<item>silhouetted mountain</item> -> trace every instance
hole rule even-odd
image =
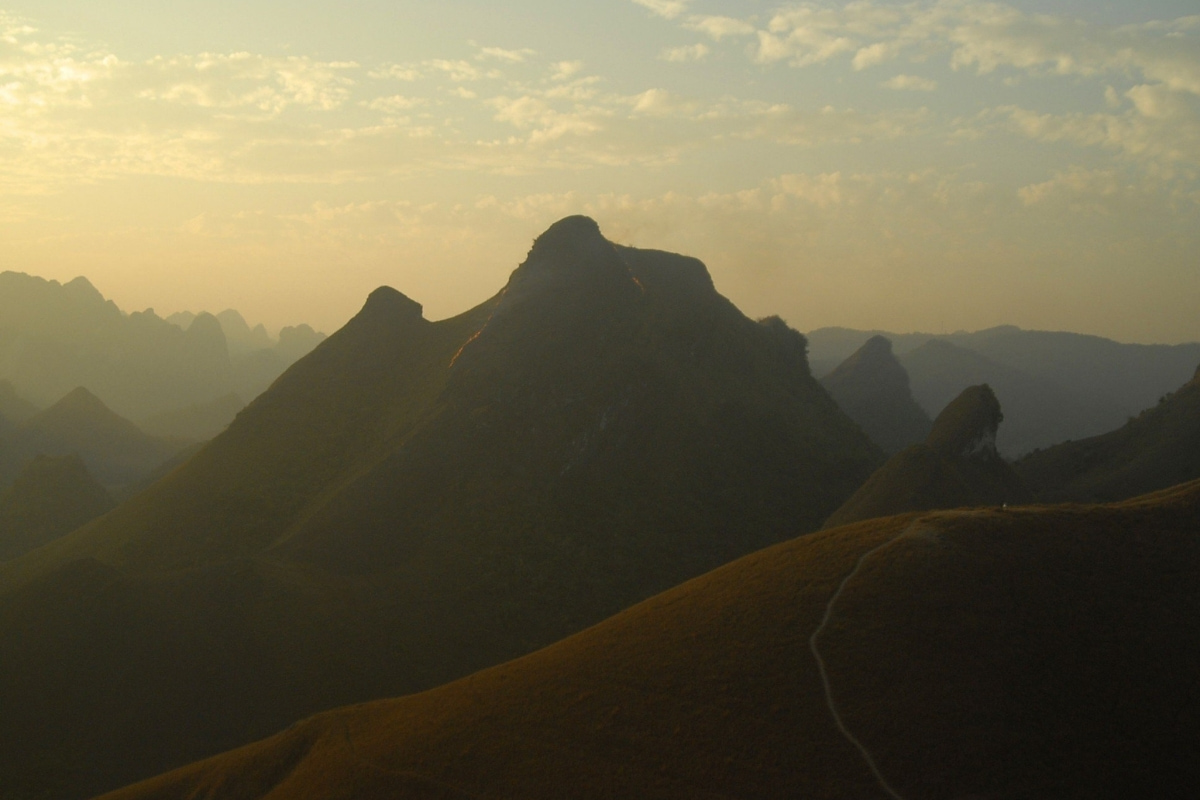
[[[458,318],[425,321],[418,304],[389,288],[377,289],[353,320],[288,371],[210,444],[180,468],[106,517],[0,570],[0,653],[20,642],[20,659],[0,665],[0,733],[10,785],[52,787],[57,797],[83,796],[264,735],[306,714],[350,702],[428,688],[553,642],[656,592],[761,547],[816,528],[883,459],[808,373],[802,336],[776,319],[754,323],[716,292],[703,263],[683,256],[613,246],[586,218],[568,218],[543,234],[500,294]],[[78,731],[69,745],[44,731]]]
[[[894,454],[908,446],[923,441],[931,430],[932,422],[929,417],[913,398],[908,374],[893,354],[891,342],[882,336],[872,338],[821,381],[842,410],[863,428],[870,438],[888,454]]]
[[[252,329],[240,313],[232,309],[228,309],[216,315],[223,331],[231,353],[240,355],[260,350],[269,349],[275,345],[264,326],[260,324]],[[311,351],[312,347],[297,354],[293,361]]]
[[[85,388],[79,387],[48,409],[35,415],[6,438],[4,448],[0,453],[0,486],[7,485],[28,460],[39,455],[58,456],[79,455],[93,475],[105,485],[118,486],[136,481],[153,470],[188,443],[160,439],[147,435],[131,422],[114,413]]]
[[[112,509],[116,505],[105,489],[93,479],[78,456],[71,455],[58,458],[40,455],[28,463],[12,485],[0,493],[0,561],[12,559],[68,533]]]
[[[911,377],[915,398],[925,409],[941,409],[966,387],[986,383],[992,386],[1005,409],[1006,423],[998,441],[999,451],[1010,456],[1021,455],[1047,443],[1083,436],[1089,431],[1110,429],[1116,419],[1126,419],[1121,406],[1105,398],[1092,396],[1044,378],[1036,377],[944,340],[932,340],[904,356],[901,360]]]
[[[231,331],[246,328],[248,339],[238,339],[231,359],[222,323],[207,313],[189,319],[186,331],[154,314],[153,310],[125,314],[82,277],[64,285],[12,271],[0,273],[0,379],[10,380],[33,402],[47,405],[76,386],[86,385],[119,413],[136,419],[208,402],[234,391],[246,397],[254,397],[280,375],[302,349],[295,340],[282,350],[276,345],[265,351],[271,358],[257,358],[242,346],[258,340],[265,331],[250,330],[236,312],[225,312]]]
[[[139,427],[153,435],[170,438],[187,439],[194,441],[205,441],[214,437],[226,428],[246,405],[237,394],[231,393],[207,403],[197,404],[184,409],[157,414],[141,422]]]
[[[909,512],[1022,503],[1033,498],[1012,468],[1001,458],[996,448],[997,434],[1003,415],[995,395],[987,385],[969,387],[938,416],[925,443],[912,446],[893,457],[882,467],[840,508],[826,521],[825,528],[831,528],[862,520]]]
[[[1097,437],[1062,444],[1029,455],[1014,466],[1041,500],[1054,502],[1071,501],[1088,502],[1118,500],[1200,478],[1200,373],[1198,369],[1196,376],[1176,392],[1163,397],[1157,406],[1144,412],[1119,429]]]
[[[313,350],[326,338],[324,334],[316,332],[307,323],[296,326],[284,327],[280,332],[279,341],[276,347],[276,351],[289,365]]]
[[[1015,456],[1039,447],[1096,435],[1120,426],[1128,417],[1153,406],[1159,397],[1187,381],[1200,357],[1200,344],[1164,345],[1123,344],[1099,337],[1063,332],[1025,331],[1009,325],[976,332],[939,335],[924,333],[909,334],[830,328],[810,332],[810,362],[816,375],[824,375],[873,336],[883,335],[890,339],[898,356],[908,370],[916,400],[932,415],[966,386],[985,382],[994,387],[1006,409],[1007,423],[1001,436],[1000,451]],[[918,368],[909,358],[914,351],[932,341],[944,342],[975,353],[974,364],[967,365],[950,350],[939,351],[951,362],[941,366],[928,356]],[[1044,396],[1049,401],[1041,405],[1037,397]]]
[[[349,800],[368,797],[553,799],[664,798],[1020,798],[1177,797],[1200,781],[1200,699],[1194,669],[1200,658],[1200,536],[1200,483],[1118,506],[943,512],[878,520],[803,538],[758,553],[667,592],[552,647],[427,693],[341,709],[308,720],[264,741],[107,796],[104,800]]]

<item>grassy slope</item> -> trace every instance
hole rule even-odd
[[[257,800],[326,800],[381,796],[422,798],[797,797],[884,797],[860,756],[834,728],[809,643],[838,585],[857,567],[818,642],[844,722],[873,754],[884,777],[904,797],[1032,797],[1165,796],[1200,779],[1200,695],[1194,680],[1200,640],[1193,621],[1200,610],[1199,482],[1114,507],[1048,507],[916,515],[876,520],[804,538],[758,553],[663,594],[555,646],[424,694],[342,709],[307,720],[270,739],[107,796],[105,800]]]
[[[1090,439],[1064,443],[1030,455],[1015,464],[1018,474],[1046,501],[1068,500],[1089,502],[1118,500],[1200,477],[1200,375],[1198,371],[1197,377],[1155,407],[1144,412],[1119,429]]]
[[[29,463],[11,487],[0,492],[0,561],[14,558],[72,531],[113,508],[115,504],[108,492],[93,479],[80,459],[73,455],[59,458],[40,456]]]
[[[715,292],[700,262],[667,254],[612,249],[596,234],[580,243],[561,242],[534,252],[501,296],[453,320],[425,323],[410,302],[391,290],[378,291],[356,319],[296,365],[191,461],[102,520],[0,569],[0,760],[0,797],[73,797],[107,788],[258,738],[302,716],[343,703],[428,688],[548,644],[643,598],[745,553],[815,527],[882,458],[806,373],[803,339],[780,323],[749,321]]]

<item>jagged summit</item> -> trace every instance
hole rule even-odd
[[[989,385],[984,384],[967,388],[938,415],[927,441],[928,445],[944,455],[966,457],[980,456],[997,458],[996,437],[1003,415],[999,402]]]
[[[933,423],[913,397],[907,371],[894,355],[892,341],[882,336],[874,336],[821,381],[841,408],[864,429],[868,436],[890,454],[925,440]]]

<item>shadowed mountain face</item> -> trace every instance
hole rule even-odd
[[[1113,507],[1070,507],[937,513],[876,520],[795,540],[749,557],[660,595],[553,647],[424,694],[347,708],[306,720],[269,739],[107,796],[104,800],[348,800],[365,797],[444,798],[764,798],[1171,797],[1200,780],[1200,697],[1194,677],[1200,650],[1199,538],[1200,484]]]
[[[59,458],[40,456],[29,462],[13,484],[0,493],[0,561],[12,559],[68,533],[112,509],[115,504],[106,490],[94,480],[78,456],[71,455]]]
[[[998,431],[1003,418],[998,400],[989,386],[969,387],[939,415],[925,443],[910,447],[893,457],[826,521],[825,528],[831,528],[862,520],[908,512],[1021,503],[1030,501],[1032,496],[1015,472],[1000,456],[996,447]]]
[[[891,342],[882,336],[875,336],[821,381],[844,412],[862,427],[869,437],[887,453],[894,454],[908,446],[923,441],[930,431],[933,422],[912,396],[908,374],[893,354]]]
[[[1200,373],[1198,369],[1196,376],[1176,392],[1163,397],[1157,406],[1140,414],[1118,430],[1082,441],[1069,442],[1029,455],[1015,465],[1017,471],[1041,499],[1049,502],[1074,501],[1090,502],[1116,500],[1200,478]]]
[[[542,235],[500,295],[459,317],[435,323],[424,320],[419,305],[390,288],[373,292],[358,317],[299,362],[188,463],[105,518],[0,570],[0,651],[21,641],[19,659],[0,665],[0,733],[13,785],[52,785],[59,797],[83,796],[264,735],[308,713],[344,703],[424,689],[544,646],[677,583],[764,546],[816,528],[883,458],[807,372],[804,338],[777,319],[752,322],[716,292],[702,263],[687,257],[613,246],[586,218],[568,218]],[[30,729],[80,732],[69,742],[21,733]]]
[[[28,460],[40,455],[57,456],[78,455],[92,475],[103,484],[116,487],[136,481],[149,474],[186,444],[149,436],[132,423],[114,413],[86,389],[80,387],[71,392],[50,408],[33,416],[8,436],[0,453],[0,486],[8,485]]]
[[[1159,397],[1186,382],[1200,359],[1200,344],[1162,345],[1124,344],[1098,337],[1062,332],[1024,331],[1009,325],[972,333],[934,334],[903,334],[830,328],[810,332],[810,358],[816,375],[823,375],[873,337],[881,334],[889,338],[911,378],[913,394],[927,412],[935,415],[966,386],[989,383],[1005,406],[1006,424],[999,441],[1000,452],[1013,457],[1068,440],[1093,436],[1112,430],[1140,411],[1153,407]]]

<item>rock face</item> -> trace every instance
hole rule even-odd
[[[1001,458],[996,448],[997,433],[1003,417],[998,400],[987,384],[968,388],[939,414],[925,443],[910,447],[890,459],[824,524],[827,529],[866,519],[916,511],[1024,503],[1032,500],[1033,496],[1010,466]]]
[[[417,304],[390,288],[374,292],[359,315],[294,366],[192,460],[100,521],[0,571],[0,653],[20,638],[23,667],[15,684],[0,673],[0,742],[24,742],[6,753],[27,785],[56,787],[56,797],[85,796],[264,735],[304,715],[344,703],[423,690],[556,641],[654,594],[748,553],[814,529],[883,461],[883,455],[808,373],[803,337],[778,320],[751,321],[716,291],[703,263],[688,257],[613,245],[591,220],[576,216],[543,233],[499,295],[460,316],[432,323]],[[90,662],[92,667],[65,680],[72,697],[100,697],[134,711],[100,716],[92,702],[45,704],[56,694],[36,684],[52,665]],[[56,729],[87,731],[66,768],[49,758],[61,743],[20,734],[54,711]],[[43,635],[28,643],[25,610],[36,606]],[[85,610],[72,604],[95,589],[102,599]],[[157,653],[172,652],[169,673]]]
[[[1200,485],[1194,485],[1114,507],[1066,507],[929,514],[919,519],[889,518],[795,540],[739,560],[539,652],[426,693],[336,710],[299,723],[268,739],[113,794],[103,800],[357,800],[361,798],[521,798],[528,800],[639,798],[880,798],[889,796],[911,798],[1173,797],[1200,782],[1200,699],[1194,668],[1200,657],[1200,536]]]
[[[933,423],[913,398],[908,374],[893,353],[891,341],[882,336],[875,336],[820,381],[845,413],[862,427],[871,439],[890,455],[922,441],[928,436]]]
[[[1176,391],[1163,397],[1158,405],[1129,420],[1123,427],[1097,437],[1061,444],[1029,455],[1015,465],[1016,470],[1041,499],[1048,502],[1075,501],[1084,502],[1118,500],[1200,478],[1200,373],[1198,369],[1196,377]]]
[[[90,475],[79,456],[71,455],[58,458],[40,455],[29,462],[13,484],[0,494],[0,561],[12,559],[63,536],[112,509],[116,505],[106,490]]]

